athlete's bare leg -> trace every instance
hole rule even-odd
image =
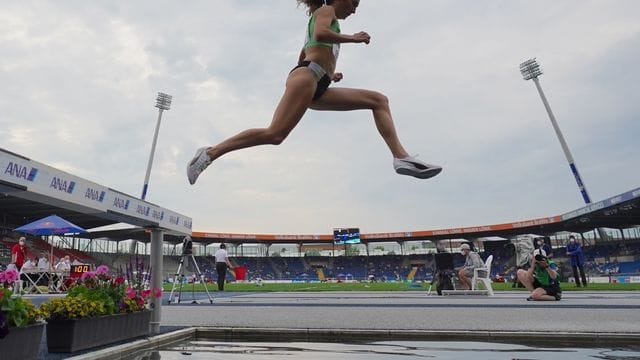
[[[402,145],[398,137],[393,121],[389,105],[388,98],[383,94],[373,91],[360,89],[342,88],[329,88],[320,98],[312,102],[310,107],[315,110],[329,110],[338,111],[361,110],[372,110],[375,123],[378,131],[386,143],[394,158],[405,158],[408,154]]]
[[[306,68],[298,68],[291,73],[287,79],[285,91],[274,113],[271,124],[266,128],[257,128],[245,130],[211,147],[207,150],[207,154],[214,160],[227,153],[232,151],[255,146],[269,144],[278,145],[283,141],[298,123],[306,111],[310,104],[316,88],[316,80],[312,72]]]

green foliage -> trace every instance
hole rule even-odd
[[[101,286],[90,289],[83,285],[77,285],[68,290],[68,296],[73,297],[79,297],[89,301],[102,303],[107,314],[113,314],[118,312],[118,305],[119,299],[123,296],[117,297],[117,288],[109,286]]]
[[[30,301],[21,297],[12,297],[12,292],[8,289],[4,289],[0,288],[0,308],[3,314],[6,324],[10,327],[22,327],[36,322],[41,319],[41,314]]]

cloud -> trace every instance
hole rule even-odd
[[[2,147],[136,196],[140,193],[158,113],[154,106],[157,91],[173,94],[172,108],[163,114],[148,197],[154,203],[193,216],[195,230],[228,232],[325,234],[334,226],[360,226],[363,232],[405,231],[489,224],[553,215],[582,206],[582,201],[533,83],[522,80],[517,64],[535,55],[545,69],[541,82],[594,200],[604,198],[638,186],[639,171],[636,163],[639,104],[636,88],[640,75],[636,64],[640,47],[639,4],[633,1],[541,1],[533,9],[528,1],[479,2],[413,1],[363,1],[356,14],[340,24],[345,34],[365,30],[372,35],[371,45],[344,44],[337,69],[346,75],[338,86],[371,88],[389,95],[398,133],[407,150],[444,167],[442,175],[424,182],[394,174],[391,156],[375,128],[370,111],[335,113],[309,111],[282,145],[258,147],[228,154],[216,161],[193,188],[186,183],[184,166],[197,147],[214,144],[247,128],[268,126],[302,45],[307,20],[304,7],[297,8],[292,1],[224,0],[182,3],[150,1],[94,3],[26,1],[4,5],[0,20],[0,135],[4,140]]]

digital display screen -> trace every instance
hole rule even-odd
[[[357,244],[361,242],[360,237],[360,232],[359,228],[337,228],[333,230],[334,238],[334,242],[336,245],[351,244]]]
[[[79,277],[83,274],[81,273],[87,272],[91,270],[91,266],[87,264],[80,264],[78,265],[72,265],[70,269],[70,276],[73,278]]]

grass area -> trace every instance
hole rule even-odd
[[[225,291],[234,292],[304,292],[337,291],[426,291],[429,287],[429,283],[422,284],[418,283],[413,285],[406,283],[366,283],[299,283],[277,284],[264,284],[261,287],[251,283],[230,283],[225,285]],[[592,284],[585,288],[584,287],[578,288],[574,285],[569,283],[561,283],[563,291],[640,291],[640,284],[624,284],[620,283],[604,284]],[[524,288],[512,288],[511,283],[493,283],[493,289],[497,291],[524,291]],[[197,292],[205,290],[202,284],[189,285],[183,285],[182,291],[192,291],[192,287]],[[208,291],[217,291],[217,287],[214,283],[208,286]],[[163,289],[167,292],[171,291],[172,284],[165,284]],[[434,287],[431,291],[436,291]]]

